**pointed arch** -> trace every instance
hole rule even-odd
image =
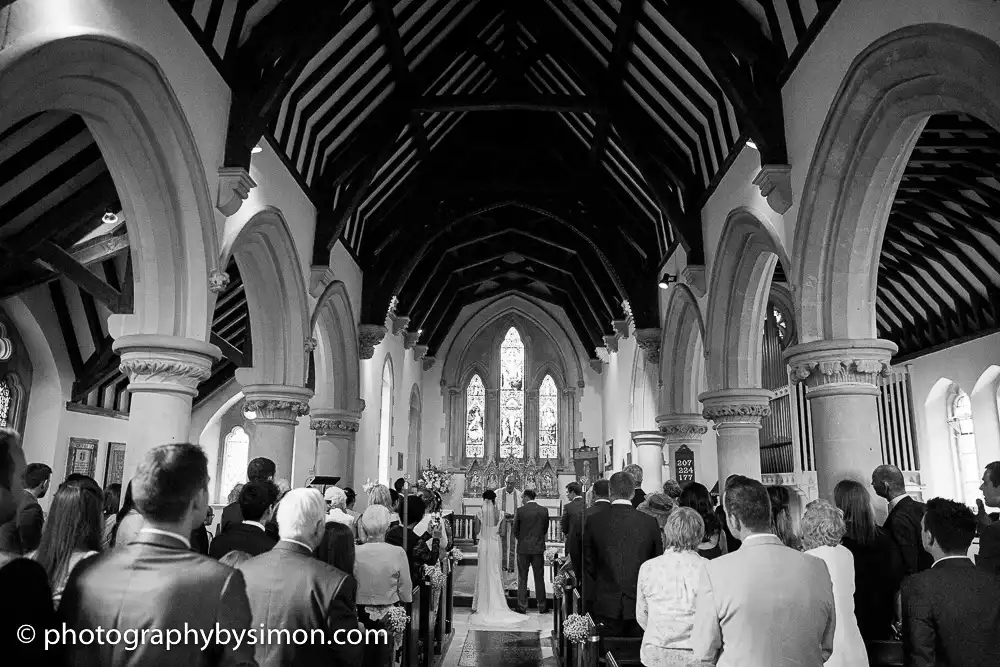
[[[380,483],[390,485],[391,456],[393,439],[394,415],[394,382],[393,365],[391,357],[387,352],[382,368],[381,382],[378,452],[378,471]]]
[[[511,322],[509,326],[500,327],[497,332],[504,332],[499,347],[499,354],[495,357],[498,363],[499,391],[499,423],[500,427],[499,448],[501,458],[524,458],[526,451],[526,434],[525,421],[527,416],[525,387],[527,363],[527,346],[525,336],[515,322]]]
[[[358,352],[358,339],[352,307],[346,285],[342,281],[334,280],[327,284],[319,296],[310,321],[310,329],[317,342],[317,347],[314,353],[316,376],[315,396],[313,402],[318,408],[358,412],[363,410],[363,401],[360,396],[360,368]]]
[[[660,381],[657,375],[657,364],[647,363],[646,356],[641,349],[636,346],[634,351],[630,389],[630,431],[656,430],[657,407],[659,403],[659,388]]]
[[[408,425],[407,448],[407,462],[406,469],[415,478],[421,454],[422,399],[418,383],[414,383],[411,388],[409,400]]]
[[[659,409],[660,414],[696,414],[700,412],[698,396],[704,389],[706,368],[704,336],[705,332],[702,316],[696,298],[687,285],[675,283],[669,294],[664,321],[661,354],[665,358],[660,365],[660,381],[661,385]]]

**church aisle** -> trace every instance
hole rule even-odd
[[[470,623],[471,609],[456,609],[454,619],[455,634],[441,667],[533,667],[538,666],[555,667],[556,662],[551,645],[551,615],[541,615],[533,611],[529,613],[530,622],[520,631],[496,631]]]

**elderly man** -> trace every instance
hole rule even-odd
[[[329,510],[326,515],[326,522],[335,522],[343,524],[353,529],[355,518],[346,512],[347,502],[347,496],[345,491],[336,486],[332,486],[326,489],[324,496]]]
[[[516,477],[512,474],[505,479],[505,486],[495,490],[497,498],[496,503],[497,508],[503,513],[506,520],[500,524],[501,552],[502,570],[509,572],[514,572],[516,563],[516,541],[511,530],[515,513],[522,503],[522,495],[515,485]]]

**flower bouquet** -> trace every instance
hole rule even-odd
[[[563,591],[568,578],[565,573],[560,573],[555,576],[553,580],[553,594],[555,598],[563,598]]]
[[[546,565],[550,565],[555,563],[560,560],[562,555],[559,549],[554,547],[551,547],[545,550],[543,558]]]
[[[465,553],[460,549],[454,546],[449,553],[449,556],[454,566],[457,566],[465,557]]]
[[[424,572],[425,576],[429,577],[434,594],[437,595],[446,583],[447,578],[442,569],[436,565],[424,565]]]
[[[590,635],[589,623],[585,617],[578,614],[571,614],[565,620],[563,626],[563,635],[570,641],[575,643],[585,641]]]
[[[402,636],[409,618],[403,607],[392,607],[387,613],[384,618],[389,630],[396,636]]]
[[[422,470],[420,478],[417,482],[417,487],[436,492],[443,495],[451,492],[452,474],[441,469],[431,463],[430,459],[428,459],[426,468]]]

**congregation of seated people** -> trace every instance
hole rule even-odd
[[[369,489],[369,505],[362,516],[352,510],[357,495],[351,488],[288,488],[287,482],[274,480],[275,463],[263,457],[249,462],[246,482],[234,488],[213,535],[214,512],[209,503],[208,461],[200,446],[170,443],[149,451],[124,489],[116,483],[103,490],[89,475],[72,474],[51,493],[52,470],[43,464],[25,464],[17,432],[0,428],[0,585],[15,612],[4,617],[0,630],[7,639],[25,625],[33,627],[36,637],[4,649],[4,664],[124,666],[285,665],[390,665],[402,655],[386,616],[389,609],[412,602],[425,565],[449,566],[450,531],[440,517],[441,496],[429,491],[411,496],[402,484],[397,492],[378,484]],[[199,632],[202,641],[128,641],[128,631],[142,628]],[[45,642],[49,635],[69,636],[99,629],[118,632],[119,642]],[[222,631],[234,633],[226,643],[203,638]],[[46,515],[37,501],[49,494],[53,499]],[[269,628],[288,632],[266,639]],[[310,637],[304,642],[284,640],[294,636]],[[364,630],[386,630],[380,638]]]

